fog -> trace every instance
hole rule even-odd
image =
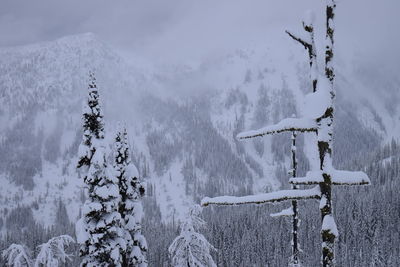
[[[316,11],[319,31],[323,30],[324,0],[286,0],[274,1],[270,0],[236,1],[222,0],[218,1],[208,0],[197,1],[179,0],[163,1],[159,0],[133,1],[80,0],[63,1],[45,0],[35,1],[13,0],[1,0],[0,5],[0,46],[13,46],[55,39],[67,35],[93,31],[101,39],[113,46],[126,55],[136,55],[153,62],[183,62],[211,57],[235,49],[254,45],[267,47],[274,36],[284,35],[284,29],[297,29],[304,13],[310,9]],[[339,56],[348,60],[362,59],[395,69],[400,67],[400,54],[397,50],[400,46],[399,21],[396,17],[400,4],[399,0],[347,0],[338,2],[337,19],[337,46]]]

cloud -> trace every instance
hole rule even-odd
[[[284,35],[283,30],[287,28],[297,29],[305,10],[312,9],[316,10],[318,22],[323,24],[324,1],[318,0],[254,0],[250,1],[208,0],[197,1],[183,0],[148,0],[144,1],[134,0],[109,1],[105,0],[73,0],[65,1],[43,0],[34,1],[14,0],[3,0],[0,4],[0,46],[18,45],[59,38],[65,35],[87,32],[93,32],[110,44],[122,50],[140,55],[151,60],[182,61],[207,57],[238,47],[244,47],[255,44],[268,46],[278,34]],[[397,49],[400,45],[399,24],[396,13],[400,8],[400,1],[396,0],[377,1],[373,0],[348,0],[338,1],[337,24],[337,47],[344,56],[351,56],[357,51],[372,58],[400,67],[400,54]]]

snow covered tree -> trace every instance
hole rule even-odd
[[[140,198],[144,195],[144,188],[138,178],[139,176],[136,167],[132,164],[131,160],[126,128],[119,127],[115,138],[114,161],[114,174],[118,182],[120,198],[118,209],[122,219],[122,226],[125,232],[124,236],[126,244],[126,249],[122,253],[122,266],[139,266],[143,267],[147,266],[146,251],[147,253],[147,241],[141,233],[142,207]]]
[[[83,139],[82,143],[79,148],[79,158],[77,167],[79,171],[80,176],[83,176],[84,181],[86,181],[87,175],[93,155],[96,150],[97,140],[101,140],[104,139],[104,129],[103,114],[100,106],[99,99],[99,95],[96,83],[96,79],[94,73],[90,71],[89,76],[88,97],[86,102],[83,107]]]
[[[66,253],[65,248],[70,244],[75,242],[73,238],[67,235],[62,235],[57,237],[52,238],[46,243],[39,246],[40,251],[36,258],[35,262],[34,267],[56,267],[60,266],[60,263],[66,263],[67,260],[70,260],[70,255]]]
[[[210,254],[210,250],[216,249],[205,239],[203,235],[197,232],[199,228],[205,225],[205,221],[199,217],[201,212],[201,206],[196,205],[189,210],[188,218],[181,224],[181,232],[179,236],[174,239],[168,250],[170,255],[172,266],[177,267],[216,267],[216,265]]]
[[[17,244],[11,244],[7,249],[2,252],[2,256],[6,261],[6,266],[11,267],[30,267],[31,263],[30,254],[28,250],[25,246]]]
[[[82,217],[77,223],[77,240],[81,245],[80,254],[83,258],[82,266],[120,266],[122,261],[121,252],[126,249],[124,238],[124,233],[121,227],[121,217],[118,211],[119,201],[119,196],[118,179],[109,172],[106,160],[105,149],[103,142],[104,136],[104,128],[103,117],[99,102],[99,96],[93,73],[90,73],[89,94],[87,105],[84,106],[83,124],[84,130],[84,137],[83,142],[79,149],[80,157],[78,168],[82,173],[88,195],[87,199],[82,210]]]
[[[257,204],[276,202],[288,200],[311,199],[320,199],[321,224],[322,254],[322,266],[327,267],[335,266],[334,256],[335,240],[338,235],[338,231],[334,218],[332,210],[332,185],[365,185],[371,183],[366,174],[362,172],[352,172],[335,170],[332,164],[332,146],[335,92],[334,87],[333,49],[334,39],[334,20],[336,4],[334,0],[326,0],[326,26],[325,71],[324,75],[319,75],[316,83],[316,91],[306,96],[306,103],[304,113],[304,118],[287,118],[274,125],[265,127],[260,129],[242,133],[237,136],[240,139],[244,139],[284,132],[308,132],[316,134],[316,146],[318,150],[319,159],[311,163],[312,166],[318,166],[318,170],[313,168],[307,173],[306,177],[295,177],[290,179],[290,183],[297,185],[301,184],[306,185],[317,184],[315,188],[300,190],[285,190],[257,195],[238,197],[225,196],[212,198],[206,198],[202,200],[202,205],[206,206],[211,204],[222,205]]]
[[[118,181],[108,170],[103,147],[97,147],[92,159],[86,182],[88,191],[88,198],[84,204],[82,211],[82,217],[77,225],[77,235],[78,241],[81,245],[80,254],[83,258],[82,266],[121,266],[122,259],[121,252],[126,249],[124,238],[124,232],[121,227],[122,223],[121,216],[118,211],[119,197]]]
[[[376,226],[372,242],[373,247],[372,250],[371,267],[386,266],[387,266],[384,262],[384,257],[382,252],[382,248],[380,243],[379,240],[379,235],[383,234],[382,233],[382,226],[381,221],[378,221],[377,226]]]

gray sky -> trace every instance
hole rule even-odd
[[[25,44],[54,39],[67,35],[93,31],[102,40],[125,52],[139,54],[145,58],[156,60],[162,58],[168,61],[182,61],[192,58],[202,58],[247,45],[267,43],[273,33],[282,33],[285,28],[296,29],[305,11],[311,9],[316,11],[318,20],[322,22],[324,0],[160,0],[121,0],[117,1],[103,0],[0,0],[0,46],[9,46]],[[400,69],[400,23],[396,13],[400,10],[400,0],[339,0],[337,12],[337,45],[343,53],[368,55],[368,59]]]

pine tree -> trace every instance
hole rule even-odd
[[[107,171],[107,165],[104,152],[102,147],[97,147],[94,155],[93,155],[91,164],[86,181],[89,194],[82,211],[82,217],[79,223],[80,229],[78,232],[78,240],[81,244],[80,254],[84,257],[82,266],[121,266],[122,259],[120,252],[126,249],[123,231],[121,227],[122,222],[118,209],[119,199],[118,180]]]
[[[205,238],[202,234],[196,232],[199,228],[205,225],[205,221],[199,217],[202,208],[198,205],[196,205],[190,209],[187,219],[181,224],[181,232],[179,236],[175,238],[169,248],[169,252],[171,260],[172,266],[177,267],[216,267],[216,265],[210,254],[210,250],[215,249]]]
[[[83,140],[79,148],[79,158],[77,167],[79,172],[80,176],[83,176],[85,183],[87,178],[87,173],[89,169],[92,157],[96,150],[96,146],[99,140],[104,139],[104,131],[103,114],[100,106],[99,99],[99,95],[96,83],[96,80],[93,72],[89,72],[89,76],[88,97],[86,102],[83,107]]]
[[[78,241],[81,245],[80,254],[83,258],[82,266],[121,266],[122,259],[120,252],[126,249],[121,226],[121,217],[118,211],[119,197],[118,181],[114,176],[109,173],[106,158],[104,145],[102,144],[104,137],[104,128],[103,117],[99,102],[99,96],[93,73],[90,73],[89,94],[87,103],[84,107],[84,135],[83,142],[80,148],[80,159],[78,164],[78,168],[83,171],[83,175],[88,197],[82,210],[82,217],[77,224],[77,237]]]
[[[126,128],[119,127],[115,139],[114,162],[114,173],[118,182],[120,198],[118,209],[122,219],[122,226],[125,232],[124,236],[126,244],[126,249],[122,253],[123,266],[139,266],[143,267],[147,266],[146,251],[147,253],[147,242],[141,232],[142,207],[140,199],[144,194],[144,188],[139,181],[138,171],[131,161]]]

